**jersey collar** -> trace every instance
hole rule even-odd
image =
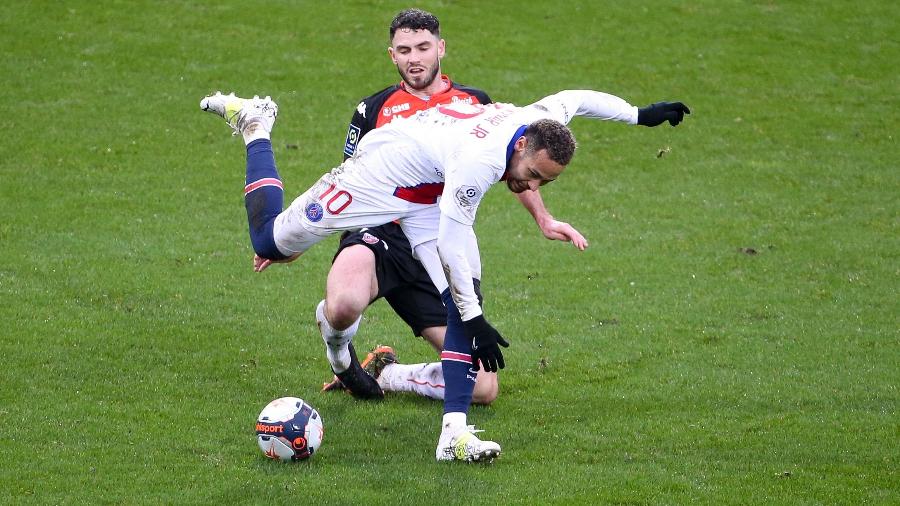
[[[515,141],[516,143],[517,139],[524,135],[527,130],[527,125],[521,125],[516,131],[513,135],[507,147],[506,154],[506,164],[507,168],[500,180],[505,180],[507,176],[508,169],[510,161],[514,151]]]

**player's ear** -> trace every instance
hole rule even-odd
[[[514,148],[516,151],[523,152],[527,147],[528,142],[526,137],[522,134],[516,141],[514,145]]]
[[[438,42],[438,58],[441,59],[445,56],[446,45],[444,39],[440,39]]]
[[[391,46],[390,45],[387,49],[390,57],[393,63],[397,65],[397,61],[395,57],[394,48]]]

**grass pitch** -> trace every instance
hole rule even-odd
[[[578,119],[572,124],[581,148],[566,175],[543,192],[550,211],[579,228],[593,243],[586,253],[544,239],[507,191],[494,189],[478,214],[489,317],[511,342],[496,404],[472,410],[470,419],[503,445],[504,455],[491,466],[439,465],[433,461],[441,404],[402,395],[375,405],[317,391],[329,371],[311,315],[320,297],[335,241],[316,247],[296,263],[253,275],[242,204],[243,147],[219,120],[198,111],[198,98],[213,90],[271,94],[281,105],[274,145],[289,199],[339,161],[347,122],[358,99],[398,79],[386,55],[388,22],[405,4],[397,2],[13,2],[0,13],[2,116],[0,207],[0,503],[360,503],[637,504],[898,504],[898,450],[900,175],[897,166],[897,5],[890,2],[658,2],[616,3],[424,2],[440,18],[449,47],[443,69],[458,81],[486,89],[496,100],[524,104],[563,88],[606,90],[640,106],[662,99],[684,100],[695,113],[680,127],[650,129]],[[256,447],[252,422],[269,399],[297,395],[319,408],[326,425],[325,445],[312,461],[291,466],[265,460]],[[435,358],[381,302],[368,311],[357,349],[384,342],[394,345],[405,363]]]

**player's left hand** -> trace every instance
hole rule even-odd
[[[254,263],[253,268],[254,272],[262,272],[267,268],[273,263],[288,263],[294,261],[301,255],[297,254],[297,255],[285,259],[279,260],[272,260],[263,258],[257,255],[254,255],[253,263]]]
[[[582,251],[586,249],[589,245],[585,237],[577,230],[569,224],[551,218],[538,223],[543,234],[547,239],[567,242],[571,242],[575,247]]]
[[[496,329],[487,322],[482,314],[470,320],[462,322],[466,336],[473,342],[471,355],[473,367],[476,371],[480,370],[482,364],[486,372],[495,372],[505,367],[505,362],[499,346],[508,347],[509,343],[502,337]]]
[[[689,108],[681,102],[658,102],[638,110],[638,115],[637,124],[650,127],[654,127],[666,121],[672,126],[678,125],[684,118],[684,114],[690,114]]]

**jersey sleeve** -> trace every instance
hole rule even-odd
[[[441,214],[438,231],[437,248],[441,263],[446,275],[452,298],[459,311],[463,321],[468,321],[482,314],[482,310],[478,298],[473,279],[481,279],[480,260],[476,237],[471,226],[460,223],[446,215]]]
[[[546,97],[526,107],[539,111],[548,117],[567,125],[574,116],[581,116],[597,119],[619,121],[633,124],[637,124],[638,109],[619,97],[602,92],[587,90],[566,90]]]
[[[376,128],[378,112],[384,103],[397,88],[397,86],[390,86],[372,95],[361,100],[357,105],[347,130],[343,152],[343,159],[345,160],[355,154],[357,146],[362,138],[370,131]]]
[[[442,265],[446,274],[453,299],[460,312],[463,321],[468,321],[482,314],[472,278],[480,278],[481,269],[477,243],[473,228],[478,207],[488,189],[499,179],[502,170],[498,172],[494,162],[484,156],[474,156],[466,152],[459,152],[445,167],[445,184],[439,205],[441,211],[438,232],[437,246]]]
[[[349,124],[346,136],[343,152],[343,159],[345,160],[353,155],[359,142],[363,135],[371,129],[365,116],[368,105],[364,99],[358,104]]]
[[[461,153],[456,153],[445,167],[445,183],[439,205],[442,214],[447,216],[458,222],[473,227],[478,207],[485,194],[489,189],[499,178],[491,163],[480,158]]]

